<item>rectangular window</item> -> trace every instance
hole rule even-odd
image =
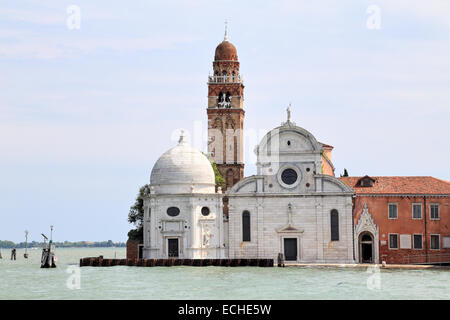
[[[413,219],[422,219],[422,204],[414,204],[412,205],[413,215]]]
[[[439,220],[439,204],[430,204],[430,219],[433,220]]]
[[[430,248],[433,250],[439,250],[440,248],[440,236],[438,235],[430,235]]]
[[[396,203],[391,203],[388,205],[389,209],[389,219],[397,219],[398,217],[397,207],[398,207]]]
[[[442,238],[443,240],[443,248],[447,248],[446,249],[450,248],[450,236],[446,236]]]
[[[423,249],[423,244],[422,235],[420,234],[415,234],[414,236],[413,234],[414,244],[414,249]]]
[[[398,249],[398,234],[389,234],[389,248],[392,249]]]

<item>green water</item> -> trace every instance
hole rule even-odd
[[[14,261],[9,260],[10,250],[2,249],[3,258],[0,262],[0,299],[450,299],[450,270],[382,270],[378,273],[368,273],[367,269],[345,268],[300,268],[296,267],[282,268],[266,268],[244,267],[235,268],[217,267],[155,267],[151,268],[118,266],[101,268],[89,267],[80,268],[79,289],[76,288],[77,281],[67,281],[76,275],[67,273],[67,268],[76,268],[81,257],[104,255],[105,258],[125,258],[125,248],[74,248],[72,249],[56,249],[57,260],[57,269],[39,269],[40,250],[31,250],[29,259],[23,259],[23,250],[18,250],[17,254],[18,260]]]

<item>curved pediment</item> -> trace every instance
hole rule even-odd
[[[305,129],[294,125],[291,123],[287,123],[268,132],[263,138],[255,150],[257,155],[268,154],[268,155],[280,153],[305,153],[309,152],[314,153],[319,153],[322,149],[321,145],[311,133]]]
[[[257,185],[256,176],[252,176],[245,178],[234,185],[231,189],[226,192],[230,194],[237,193],[256,193],[257,189]]]
[[[340,180],[332,176],[327,175],[323,175],[322,178],[322,184],[323,182],[322,188],[323,192],[349,192],[354,193],[353,189],[344,183]]]

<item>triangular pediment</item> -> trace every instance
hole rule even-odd
[[[295,227],[290,224],[289,224],[275,230],[279,233],[303,233],[304,231],[304,229]]]

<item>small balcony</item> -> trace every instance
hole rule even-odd
[[[234,75],[229,76],[208,76],[208,84],[225,83],[236,83],[243,84],[243,78],[239,75]]]

